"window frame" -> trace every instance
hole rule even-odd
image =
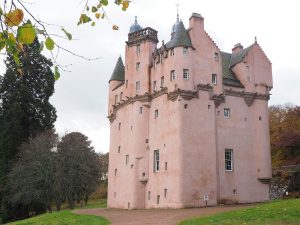
[[[137,47],[136,49],[136,53],[138,56],[141,52],[140,46],[141,48],[140,44],[136,44],[138,45],[135,47]]]
[[[230,112],[230,108],[224,108],[224,118],[230,118],[231,114]]]
[[[217,85],[217,74],[212,74],[212,83],[213,85]]]
[[[154,165],[153,163],[154,168],[153,168],[155,173],[159,172],[160,168],[160,156],[158,148],[156,151],[155,149],[153,153]]]
[[[157,119],[159,115],[158,109],[155,109],[154,114],[154,119]]]
[[[183,80],[189,80],[189,69],[183,69]]]
[[[153,81],[153,90],[154,92],[157,91],[157,82],[156,81],[157,80]]]
[[[162,76],[161,79],[161,88],[164,87],[164,76]]]
[[[171,70],[170,73],[170,80],[171,82],[175,80],[176,78],[175,70]]]
[[[125,164],[128,165],[129,163],[129,154],[126,154],[125,159]]]
[[[140,81],[136,81],[136,91],[139,91],[140,89]]]
[[[234,162],[233,153],[233,149],[226,148],[225,151],[224,157],[225,161],[225,170],[226,172],[230,172],[234,171]]]
[[[136,65],[136,71],[139,71],[140,69],[140,62],[137,62]]]

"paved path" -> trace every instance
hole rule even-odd
[[[225,206],[220,206],[203,208],[181,209],[162,209],[132,210],[105,209],[88,209],[76,210],[73,212],[79,214],[94,215],[101,216],[106,218],[113,223],[110,225],[177,225],[181,221],[190,218],[202,216],[210,215],[222,212],[234,210],[249,207],[254,205],[247,205]]]

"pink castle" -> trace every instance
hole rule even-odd
[[[125,63],[119,58],[109,82],[109,105],[108,110],[110,125],[109,177],[108,192],[108,207],[128,209],[145,208],[171,208],[194,207],[224,203],[245,203],[269,200],[269,183],[271,176],[271,165],[268,108],[268,102],[272,85],[272,74],[271,63],[257,42],[246,48],[239,44],[235,45],[231,53],[222,52],[204,29],[204,18],[199,14],[193,13],[189,20],[189,29],[185,28],[183,23],[178,18],[172,29],[171,40],[158,47],[157,31],[149,27],[143,29],[136,21],[130,28],[125,48]]]

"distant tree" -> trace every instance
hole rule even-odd
[[[102,154],[104,153],[99,153],[99,157],[100,173],[100,179],[101,181],[105,181],[107,179],[108,167],[109,157],[109,153]]]
[[[98,157],[93,148],[90,144],[91,144],[87,137],[79,132],[72,132],[64,136],[58,144],[57,159],[58,167],[58,171],[59,175],[64,177],[64,179],[60,179],[60,185],[62,189],[63,195],[67,200],[71,209],[75,207],[75,201],[84,201],[87,203],[89,197],[96,189],[99,183],[100,174]]]
[[[0,187],[1,191],[5,182],[5,178],[10,164],[16,155],[21,144],[27,141],[29,137],[33,137],[42,132],[53,128],[56,117],[56,110],[49,102],[49,98],[54,92],[54,75],[51,69],[52,63],[40,53],[40,45],[37,39],[31,44],[24,46],[22,51],[19,55],[18,64],[11,53],[8,55],[5,61],[6,67],[6,72],[0,82],[0,124],[1,128],[0,133]],[[0,205],[1,201],[2,192],[0,193]]]
[[[278,105],[276,106],[271,106],[269,110],[270,112],[270,125],[271,145],[271,149],[273,166],[287,165],[292,164],[300,164],[300,107],[291,105]]]
[[[7,219],[21,219],[29,217],[31,215],[39,214],[48,209],[51,213],[52,209],[51,205],[56,194],[55,185],[55,150],[57,143],[57,135],[50,131],[38,135],[34,138],[30,138],[28,142],[22,144],[20,150],[12,168],[8,175],[6,188],[5,199],[8,203],[10,208],[14,213],[13,217]]]

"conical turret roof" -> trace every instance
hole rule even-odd
[[[121,56],[120,56],[117,61],[116,65],[109,81],[109,82],[113,80],[120,81],[124,81],[125,79],[125,70],[123,62]]]
[[[193,47],[189,36],[186,30],[182,21],[180,21],[176,27],[175,34],[174,32],[173,37],[170,42],[167,43],[167,48],[171,48],[180,46],[187,47]]]

